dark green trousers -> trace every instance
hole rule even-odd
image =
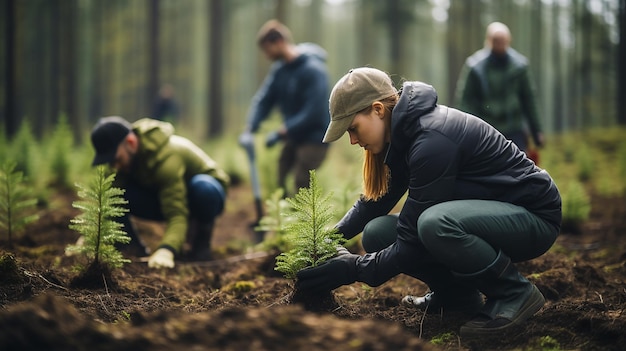
[[[415,220],[418,235],[421,242],[435,261],[441,263],[451,271],[468,274],[480,271],[490,265],[495,259],[500,249],[515,262],[525,261],[540,256],[550,248],[556,239],[558,232],[556,228],[524,208],[508,203],[484,200],[457,200],[437,204],[424,211],[419,218]],[[392,244],[396,239],[397,215],[388,215],[374,219],[367,224],[363,231],[362,244],[367,252],[379,251]]]

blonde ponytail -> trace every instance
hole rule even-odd
[[[365,156],[363,166],[363,196],[365,200],[371,201],[375,201],[379,199],[388,192],[388,183],[390,172],[388,166],[384,163],[385,153],[374,154],[372,151],[365,150]]]
[[[370,151],[366,150],[364,152],[363,175],[363,198],[368,201],[376,201],[386,194],[387,194],[389,186],[390,171],[388,167],[384,162],[386,154],[383,152],[375,154]],[[399,97],[398,95],[394,95],[380,101],[385,107],[385,120],[387,124],[387,128],[390,129],[391,123],[391,117],[392,111],[397,103]]]

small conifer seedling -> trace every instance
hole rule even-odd
[[[287,251],[292,247],[289,247],[289,243],[285,238],[287,231],[287,225],[294,220],[291,214],[292,209],[287,200],[284,199],[284,190],[280,187],[270,195],[270,196],[265,202],[266,208],[266,212],[259,222],[259,225],[254,229],[269,233],[270,235],[266,235],[261,246],[267,250]]]
[[[5,163],[0,170],[0,228],[6,230],[8,238],[8,246],[13,247],[13,238],[30,223],[38,219],[38,215],[33,213],[33,209],[36,204],[37,200],[30,197],[29,189],[23,183],[23,172],[15,170],[16,164],[10,161]]]
[[[71,159],[71,154],[73,143],[74,143],[72,131],[65,115],[61,115],[55,127],[50,141],[51,161],[50,167],[53,175],[53,184],[59,186],[67,187],[71,185],[70,179]]]
[[[305,268],[318,266],[337,254],[337,247],[345,241],[342,235],[333,228],[329,228],[330,222],[333,218],[332,207],[328,204],[331,194],[324,195],[318,183],[314,170],[311,170],[309,188],[301,188],[293,199],[289,198],[287,200],[294,210],[291,214],[296,220],[286,226],[287,233],[286,238],[293,248],[277,257],[276,269],[284,274],[286,278],[295,279],[298,271]],[[330,292],[325,296],[312,296],[303,291],[295,290],[292,296],[292,302],[303,302],[306,309],[323,309],[334,305],[334,300]]]
[[[107,166],[97,166],[96,173],[88,187],[77,183],[79,200],[73,202],[73,206],[83,212],[71,221],[70,228],[80,233],[84,239],[82,245],[71,245],[67,247],[66,252],[77,252],[85,255],[90,261],[84,276],[86,281],[90,275],[99,280],[98,285],[103,281],[96,272],[109,273],[111,268],[119,268],[130,260],[124,258],[114,245],[118,243],[127,243],[131,240],[122,229],[122,225],[113,218],[123,216],[128,210],[123,206],[128,202],[122,197],[124,190],[112,186],[116,174],[107,175]],[[94,286],[87,282],[83,282],[85,287]]]

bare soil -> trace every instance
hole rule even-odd
[[[133,262],[102,276],[102,285],[88,289],[74,287],[70,283],[78,274],[72,267],[87,263],[81,257],[65,257],[64,248],[78,239],[78,234],[68,229],[69,220],[77,214],[70,204],[75,199],[72,191],[57,192],[50,204],[41,210],[41,219],[27,229],[11,250],[4,237],[0,239],[0,350],[7,350],[398,350],[624,350],[626,342],[626,198],[593,198],[592,219],[578,229],[576,234],[562,232],[554,249],[537,259],[519,264],[520,270],[534,282],[546,297],[547,303],[533,318],[507,335],[467,343],[459,338],[458,330],[468,317],[451,313],[432,315],[399,304],[405,294],[423,294],[428,289],[421,282],[406,276],[399,276],[376,289],[357,283],[334,290],[334,297],[338,307],[326,312],[308,312],[300,304],[287,304],[293,285],[273,270],[276,253],[253,256],[243,248],[254,238],[248,226],[254,216],[250,189],[241,186],[230,190],[227,209],[217,222],[213,245],[215,260],[204,264],[177,262],[175,269],[162,271],[149,269],[144,261],[131,257]],[[163,229],[161,223],[137,222],[149,244],[154,247]]]

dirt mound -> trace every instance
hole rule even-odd
[[[412,335],[398,325],[383,321],[345,321],[328,314],[318,315],[307,312],[297,306],[278,306],[274,308],[251,308],[233,307],[214,312],[183,314],[163,312],[152,314],[137,313],[131,316],[131,322],[116,324],[100,324],[85,318],[67,300],[47,293],[27,303],[14,306],[0,316],[0,348],[6,350],[172,350],[176,349],[211,350],[286,350],[434,350],[434,347]]]

